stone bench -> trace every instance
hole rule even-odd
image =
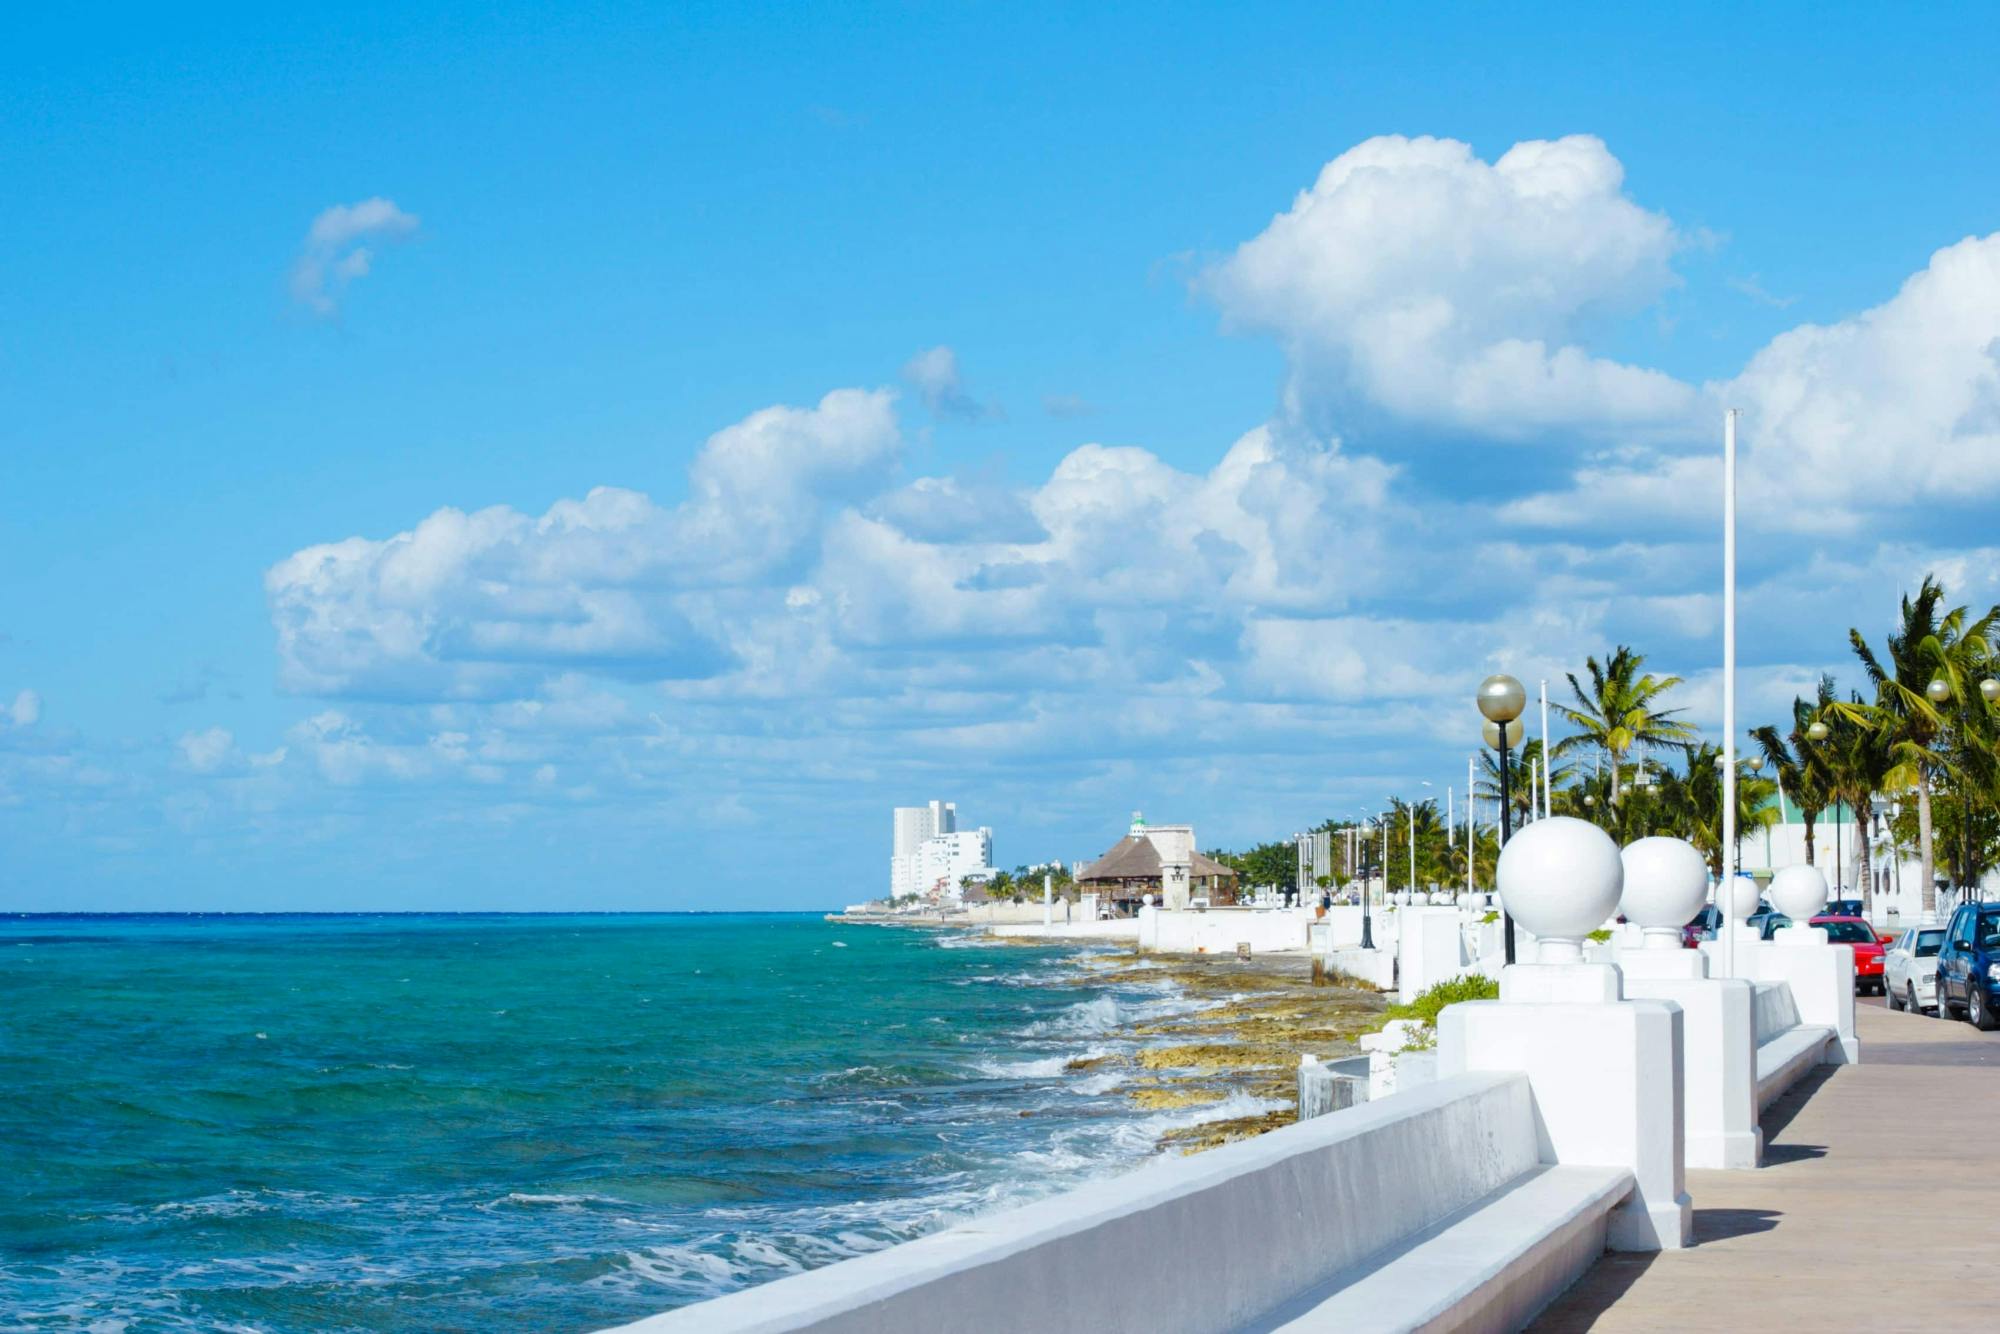
[[[1623,1168],[1535,1167],[1500,1190],[1407,1240],[1388,1253],[1374,1257],[1243,1329],[1258,1332],[1357,1334],[1434,1328],[1505,1331],[1519,1330],[1604,1252],[1607,1215],[1632,1188],[1633,1174]]]
[[[1755,996],[1757,1105],[1760,1113],[1809,1071],[1828,1060],[1828,1047],[1839,1035],[1831,1026],[1801,1023],[1790,985],[1779,983],[1758,983]]]
[[[1461,1074],[1191,1157],[1164,1159],[1139,1170],[877,1252],[638,1322],[629,1330],[847,1334],[1027,1334],[1076,1328],[1099,1334],[1295,1329],[1516,1328],[1573,1282],[1604,1249],[1606,1218],[1633,1191],[1633,1174],[1619,1168],[1553,1167],[1541,1161],[1537,1109],[1527,1076],[1512,1071]]]

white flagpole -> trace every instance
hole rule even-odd
[[[1468,895],[1476,892],[1474,869],[1476,858],[1476,807],[1474,797],[1474,780],[1475,758],[1468,756],[1467,849],[1467,889]]]
[[[1551,744],[1549,737],[1548,698],[1548,683],[1544,678],[1540,683],[1540,702],[1542,753],[1541,778],[1542,813],[1545,819],[1551,812],[1550,766]]]
[[[1722,892],[1732,904],[1735,890],[1736,851],[1735,844],[1736,804],[1735,736],[1736,730],[1736,430],[1737,410],[1728,409],[1725,416],[1723,666],[1723,768],[1721,824],[1723,881]],[[1723,976],[1735,978],[1735,921],[1726,908],[1723,913]]]

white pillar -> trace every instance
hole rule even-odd
[[[1735,738],[1736,734],[1735,685],[1736,637],[1736,409],[1728,409],[1725,415],[1723,655],[1723,767],[1721,827],[1723,878],[1726,892],[1733,894],[1737,857],[1735,844],[1736,802]],[[1724,976],[1736,977],[1735,932],[1724,930],[1721,950]]]
[[[1043,925],[1047,928],[1052,927],[1053,923],[1052,910],[1052,872],[1045,870],[1044,874]]]
[[[1467,888],[1468,896],[1476,891],[1475,885],[1476,837],[1474,790],[1474,782],[1475,758],[1468,756],[1467,849]]]

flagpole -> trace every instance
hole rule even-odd
[[[1735,941],[1736,923],[1731,911],[1736,887],[1736,785],[1735,750],[1736,718],[1736,537],[1737,410],[1725,411],[1723,666],[1723,758],[1721,824],[1723,881],[1718,896],[1722,911],[1724,940],[1721,952],[1724,977],[1736,977]]]

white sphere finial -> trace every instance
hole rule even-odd
[[[1636,840],[1621,852],[1624,880],[1620,906],[1627,919],[1643,928],[1646,948],[1681,948],[1681,928],[1702,909],[1708,893],[1708,871],[1701,854],[1686,840],[1656,836]]]
[[[1732,879],[1724,879],[1716,888],[1716,902],[1725,917],[1734,922],[1743,923],[1759,906],[1761,894],[1753,879],[1740,873]]]
[[[1803,926],[1824,909],[1830,897],[1825,877],[1815,866],[1801,864],[1781,868],[1771,881],[1768,893],[1773,906],[1796,924]]]
[[[1500,855],[1496,879],[1505,910],[1541,941],[1540,962],[1570,962],[1581,958],[1581,941],[1617,910],[1625,874],[1617,845],[1597,825],[1571,817],[1551,817],[1533,823],[1510,838]]]

